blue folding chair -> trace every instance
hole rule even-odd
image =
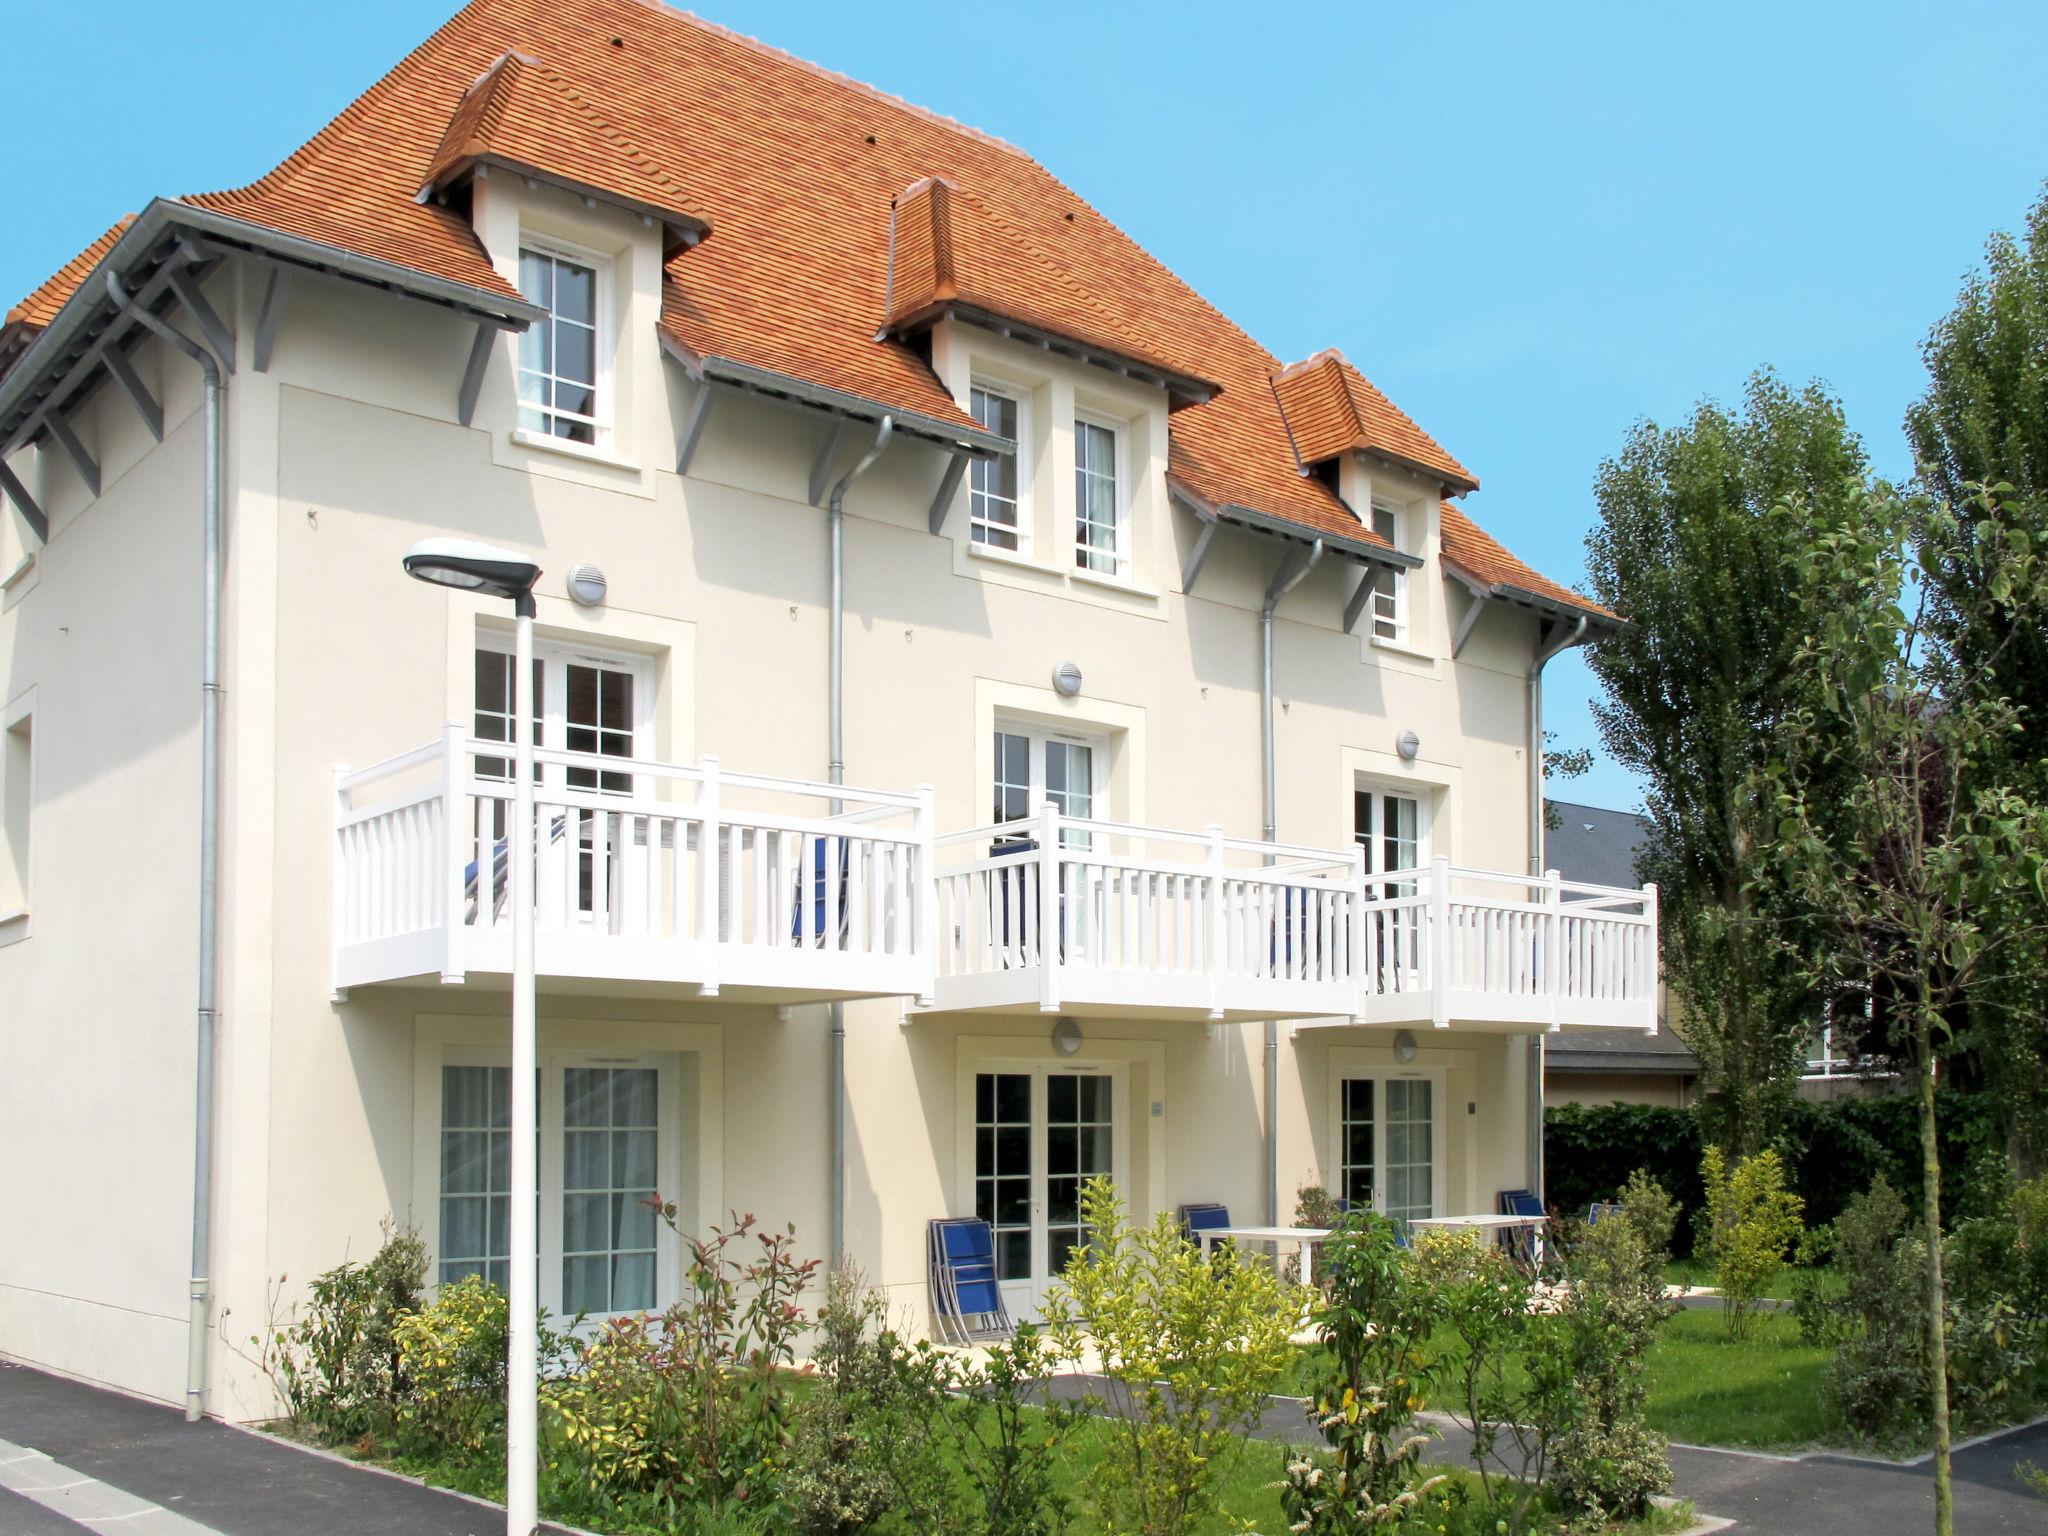
[[[1199,1246],[1202,1233],[1226,1229],[1231,1225],[1228,1207],[1219,1203],[1190,1203],[1179,1206],[1178,1215],[1181,1231],[1190,1243]]]
[[[1595,1226],[1606,1219],[1621,1215],[1624,1206],[1615,1202],[1593,1202],[1588,1207],[1587,1223],[1589,1227]]]
[[[503,917],[509,891],[509,837],[498,837],[491,847],[490,922],[495,923]],[[480,878],[480,861],[472,858],[465,867],[465,900],[467,905],[466,920],[471,923],[482,922]],[[562,842],[566,831],[566,817],[557,815],[550,821],[547,836],[548,842]]]
[[[1499,1214],[1507,1216],[1543,1218],[1546,1214],[1542,1201],[1528,1189],[1502,1190],[1499,1194]],[[1503,1230],[1500,1235],[1501,1246],[1520,1262],[1534,1264],[1539,1251],[1537,1232],[1531,1228]]]
[[[797,878],[798,895],[792,910],[791,939],[801,946],[805,941],[815,947],[827,947],[828,838],[819,837],[814,840],[809,882],[811,917],[808,941],[805,931],[804,891],[805,877],[800,871]],[[850,923],[848,899],[849,849],[847,838],[836,838],[839,850],[837,878],[838,926],[830,947],[839,947],[846,938]]]
[[[979,1339],[1006,1337],[1014,1331],[1002,1296],[995,1263],[991,1227],[979,1218],[940,1218],[927,1224],[931,1306],[936,1329],[946,1341],[965,1346]]]

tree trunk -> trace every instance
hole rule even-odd
[[[1932,1009],[1923,998],[1916,1011],[1915,1040],[1916,1067],[1919,1076],[1920,1122],[1926,1219],[1926,1275],[1928,1351],[1934,1437],[1935,1511],[1935,1536],[1953,1536],[1953,1506],[1950,1451],[1950,1414],[1946,1365],[1945,1309],[1940,1192],[1940,1167],[1936,1126],[1935,1068]]]

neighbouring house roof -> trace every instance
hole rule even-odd
[[[1635,861],[1647,834],[1647,821],[1633,813],[1551,799],[1547,804],[1557,822],[1545,834],[1545,864],[1567,879],[1605,886],[1634,887],[1641,884]],[[1699,1071],[1698,1060],[1660,1012],[1659,1027],[1655,1034],[1567,1032],[1545,1036],[1546,1069],[1551,1071],[1617,1074],[1633,1073],[1693,1075]]]
[[[1336,349],[1329,349],[1282,369],[1272,377],[1272,388],[1299,459],[1306,466],[1353,451],[1370,452],[1424,471],[1458,490],[1477,490],[1478,480],[1372,384]]]
[[[901,332],[920,311],[946,301],[1018,320],[1159,373],[1173,398],[1168,473],[1176,494],[1202,507],[1243,510],[1281,526],[1377,546],[1381,541],[1299,461],[1277,389],[1344,392],[1333,438],[1408,463],[1455,495],[1475,478],[1334,353],[1290,370],[1032,158],[997,139],[650,0],[473,0],[277,168],[247,186],[178,201],[517,304],[518,293],[493,267],[462,210],[439,199],[470,168],[493,159],[709,227],[712,236],[668,259],[660,328],[685,360],[770,376],[972,431],[973,425]],[[1445,556],[1557,605],[1599,618],[1606,610],[1527,569],[1459,514],[1446,520]],[[943,301],[937,246],[892,280],[890,241],[902,232],[903,198],[922,185],[924,207],[907,211],[934,233],[943,210],[955,297]],[[25,303],[24,328],[46,322],[105,253],[87,250]]]

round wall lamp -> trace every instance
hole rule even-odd
[[[1413,729],[1401,731],[1396,743],[1398,754],[1405,761],[1413,762],[1417,757],[1420,749],[1419,737]]]
[[[1084,1042],[1083,1032],[1078,1022],[1070,1017],[1061,1017],[1056,1021],[1051,1033],[1051,1042],[1058,1055],[1069,1057],[1077,1053]]]
[[[1069,660],[1058,663],[1053,672],[1053,686],[1060,695],[1070,698],[1079,695],[1083,685],[1083,674],[1077,663]]]
[[[1413,1033],[1405,1028],[1398,1031],[1394,1037],[1392,1049],[1397,1062],[1405,1064],[1413,1062],[1418,1052],[1417,1042]]]
[[[566,583],[568,594],[573,602],[582,607],[595,607],[604,603],[608,589],[607,579],[601,569],[593,564],[584,563],[573,566],[567,574]]]

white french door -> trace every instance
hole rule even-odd
[[[540,746],[621,759],[652,756],[652,670],[651,659],[536,642],[534,655],[535,743]],[[534,774],[542,808],[537,857],[550,891],[573,879],[575,919],[584,922],[602,921],[612,909],[618,854],[610,845],[605,816],[587,809],[547,810],[546,795],[551,788],[625,796],[635,791],[631,772],[541,763]],[[475,658],[474,730],[478,740],[510,743],[514,716],[512,637],[480,633]],[[510,779],[512,759],[479,758],[479,778]],[[507,806],[496,806],[493,834],[502,840]],[[573,871],[562,869],[563,860],[573,860]]]
[[[1126,1078],[1122,1067],[1021,1063],[1014,1066],[987,1066],[974,1073],[973,1211],[993,1230],[998,1277],[1013,1317],[1035,1316],[1042,1308],[1048,1288],[1086,1234],[1079,1209],[1082,1186],[1093,1177],[1106,1174],[1126,1184],[1121,1132]]]
[[[1424,803],[1416,797],[1376,788],[1360,787],[1354,791],[1354,840],[1361,846],[1368,880],[1367,900],[1375,901],[1413,896],[1417,888],[1414,881],[1371,883],[1371,877],[1419,868],[1427,859],[1427,817]],[[1419,975],[1421,923],[1415,910],[1371,913],[1376,949],[1380,957],[1379,980],[1382,990],[1403,990],[1408,979]]]
[[[1403,1223],[1438,1215],[1443,1147],[1440,1116],[1445,1090],[1440,1073],[1359,1073],[1339,1076],[1334,1083],[1337,1176],[1332,1191],[1354,1209],[1370,1208]]]

